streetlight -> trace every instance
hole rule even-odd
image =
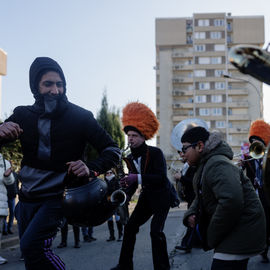
[[[262,101],[262,96],[259,90],[256,86],[255,84],[250,81],[249,80],[238,77],[232,76],[229,74],[225,74],[227,73],[223,74],[223,77],[226,78],[237,80],[242,81],[248,83],[253,86],[253,87],[256,91],[260,99],[260,104]],[[261,109],[260,112],[260,117],[262,117],[261,113]]]

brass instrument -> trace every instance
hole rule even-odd
[[[252,143],[249,148],[249,155],[254,159],[258,159],[263,158],[265,154],[265,149],[266,151],[264,144],[262,142],[256,141]]]
[[[229,52],[228,57],[229,61],[244,74],[248,74],[260,81],[270,85],[270,54],[268,51],[257,46],[247,45],[238,45],[232,47]]]
[[[187,129],[198,126],[204,127],[207,131],[208,129],[207,123],[203,120],[198,118],[188,118],[190,119],[185,119],[180,122],[176,125],[172,131],[171,136],[171,143],[174,148],[179,151],[183,150],[182,149],[181,137]]]
[[[229,52],[229,61],[244,74],[248,74],[262,82],[270,85],[270,54],[267,49],[263,49],[259,47],[250,45],[239,45],[231,48]],[[252,144],[250,147],[250,155],[255,157],[251,158],[263,158],[263,187],[270,204],[270,144],[265,148],[260,145],[256,144]]]

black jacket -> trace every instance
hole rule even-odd
[[[142,187],[141,197],[142,195],[153,209],[164,208],[170,207],[170,185],[169,181],[167,177],[167,171],[166,162],[164,156],[162,152],[159,148],[144,144],[138,149],[132,149],[133,151],[125,160],[127,164],[130,173],[139,173],[134,165],[133,160],[141,156],[141,165]]]

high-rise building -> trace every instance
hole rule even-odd
[[[2,106],[2,76],[5,75],[6,75],[7,69],[7,55],[0,47],[0,116],[1,118]]]
[[[160,123],[160,129],[157,138],[157,145],[164,151],[167,161],[171,162],[177,155],[176,150],[171,146],[170,138],[173,127],[181,121],[188,118],[199,118],[205,120],[211,130],[218,129],[223,132],[225,138],[236,154],[240,152],[241,144],[247,141],[249,128],[252,121],[263,116],[262,83],[251,77],[241,73],[229,63],[227,55],[230,48],[235,45],[244,44],[263,46],[264,42],[264,16],[233,16],[229,13],[204,13],[202,14],[194,14],[189,18],[156,18],[156,113]]]

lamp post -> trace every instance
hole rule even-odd
[[[262,96],[259,90],[256,86],[255,84],[250,81],[249,80],[238,77],[232,76],[228,74],[223,74],[223,77],[226,78],[237,80],[245,82],[250,84],[255,89],[257,93],[259,98],[260,98],[260,105],[262,101]],[[260,111],[260,118],[262,117],[261,112],[261,108]]]

